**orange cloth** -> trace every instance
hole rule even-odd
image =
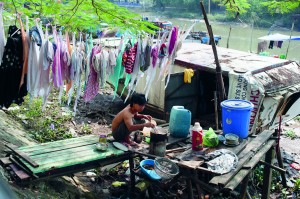
[[[24,82],[24,77],[26,73],[27,75],[28,67],[28,59],[29,45],[27,39],[26,32],[24,30],[23,24],[20,16],[19,19],[21,30],[22,39],[23,49],[23,66],[21,78],[20,83],[19,89],[23,84]]]

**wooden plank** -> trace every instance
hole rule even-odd
[[[87,156],[93,154],[96,149],[96,146],[94,145],[84,145],[86,146],[82,146],[75,148],[70,148],[65,150],[49,152],[50,153],[45,153],[33,156],[31,156],[33,160],[34,160],[40,165],[47,163],[52,163],[50,162],[56,161],[60,159],[64,159],[77,158],[82,154]],[[99,151],[97,151],[97,153],[102,153]]]
[[[53,170],[58,168],[62,168],[74,165],[83,164],[92,161],[104,159],[112,156],[116,156],[124,154],[126,152],[117,149],[111,146],[108,150],[104,152],[100,152],[96,150],[89,150],[89,156],[85,153],[79,154],[74,154],[67,159],[62,159],[60,158],[56,160],[54,159],[48,160],[50,161],[43,162],[43,164],[36,168],[31,167],[29,164],[21,160],[33,173],[37,175],[40,173]]]
[[[269,140],[255,155],[250,161],[243,166],[243,168],[252,169],[256,166],[259,161],[260,161],[270,148],[274,145],[275,141],[276,140]]]
[[[38,167],[39,165],[33,160],[25,153],[21,151],[19,151],[15,145],[9,144],[4,145],[12,151],[12,152],[26,161],[32,166],[34,167]]]
[[[236,169],[228,173],[223,175],[217,176],[211,179],[209,183],[216,185],[225,186],[231,179],[243,166],[262,146],[272,135],[274,133],[271,131],[266,130],[262,132],[248,144],[244,150],[238,155],[239,161],[237,165]]]
[[[173,145],[177,143],[182,142],[190,138],[190,135],[188,135],[188,136],[184,138],[180,138],[174,137],[170,135],[169,137],[168,135],[168,141],[166,145],[166,147]]]
[[[92,143],[98,141],[98,136],[94,135],[88,135],[90,136],[85,136],[76,138],[72,138],[68,139],[45,143],[32,145],[21,147],[19,147],[19,150],[29,154],[32,152],[37,152],[37,151],[49,149],[52,150],[54,149],[59,150],[62,148],[64,149],[67,146],[71,146],[69,147],[75,146],[79,146],[76,144],[88,143]]]
[[[266,166],[264,166],[263,181],[263,189],[261,198],[264,199],[269,199],[270,197],[271,186],[272,178],[272,169],[270,167]],[[272,164],[273,154],[274,149],[272,148],[270,148],[268,152],[266,154],[265,161],[270,164]]]
[[[14,173],[15,173],[17,177],[21,180],[28,180],[30,177],[26,172],[21,169],[16,165],[14,164],[10,164],[9,166],[13,172]]]
[[[39,149],[35,151],[29,152],[28,155],[32,157],[50,153],[62,151],[71,150],[75,148],[87,146],[94,145],[99,142],[97,141],[99,140],[87,140],[87,141],[79,143],[69,144],[63,144],[59,147],[58,148],[54,147],[50,148],[50,147],[45,148],[47,149]]]
[[[71,160],[75,163],[77,162],[80,164],[82,161],[82,157],[87,158],[91,157],[92,158],[95,156],[99,156],[100,153],[102,158],[102,156],[109,156],[115,153],[116,153],[117,155],[119,150],[115,149],[111,146],[107,151],[103,152],[96,150],[95,146],[86,146],[82,147],[70,150],[57,152],[46,154],[44,154],[40,156],[35,156],[37,162],[39,163],[40,167],[47,165],[51,166],[52,165],[59,162],[63,162]]]
[[[55,162],[63,161],[71,159],[76,160],[79,162],[81,162],[81,157],[84,156],[94,156],[100,153],[104,153],[105,154],[109,152],[109,151],[113,151],[118,150],[113,147],[114,146],[109,146],[109,149],[105,151],[98,151],[96,148],[96,146],[90,145],[88,146],[84,146],[76,148],[69,149],[64,151],[55,152],[46,154],[43,154],[39,156],[34,156],[34,160],[39,163],[40,166],[47,164],[51,164]]]
[[[245,164],[242,168],[230,181],[225,187],[225,189],[234,190],[242,181],[251,171],[263,157],[267,151],[271,148],[275,141],[273,140],[271,140],[267,142],[259,152],[255,154],[255,155],[249,162]]]
[[[9,158],[10,157],[3,157],[5,158],[0,158],[0,163],[2,166],[6,166],[10,164],[12,164],[12,163]]]
[[[244,139],[243,140],[238,146],[234,147],[227,147],[225,148],[231,151],[237,155],[238,155],[245,149],[249,142],[248,140]]]

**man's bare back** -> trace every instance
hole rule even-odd
[[[112,122],[112,131],[116,130],[116,129],[121,122],[124,121],[127,127],[129,130],[128,126],[132,125],[133,124],[132,119],[134,116],[134,114],[130,112],[130,107],[129,105],[126,107],[116,115]]]

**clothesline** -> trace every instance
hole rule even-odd
[[[71,40],[67,31],[62,35],[63,28],[57,31],[56,26],[46,25],[44,32],[41,23],[36,19],[33,26],[29,29],[29,20],[27,16],[25,29],[20,18],[20,30],[14,25],[9,26],[9,32],[6,46],[4,35],[0,35],[0,49],[3,49],[3,55],[2,63],[0,67],[0,106],[8,106],[18,98],[20,101],[28,90],[31,99],[42,96],[43,102],[42,108],[44,109],[50,92],[53,87],[60,90],[58,99],[59,103],[64,92],[68,97],[68,104],[69,106],[73,98],[73,92],[75,95],[73,111],[75,115],[77,106],[77,102],[81,95],[83,84],[83,100],[87,102],[93,99],[98,93],[100,87],[104,87],[105,83],[108,78],[114,82],[115,94],[118,87],[118,83],[119,79],[126,75],[125,86],[128,86],[128,96],[135,91],[135,86],[134,82],[138,82],[140,78],[146,77],[147,83],[144,91],[147,96],[154,80],[155,74],[159,72],[159,78],[167,78],[167,86],[175,57],[177,52],[180,48],[182,42],[190,31],[195,23],[184,33],[174,26],[170,32],[166,32],[153,43],[153,36],[146,36],[125,34],[125,35],[114,48],[108,48],[105,39],[97,40],[93,40],[92,34],[83,35],[80,31],[77,40],[73,32]],[[13,86],[13,90],[6,86],[8,81]],[[0,26],[3,25],[2,10],[1,13]],[[52,35],[49,35],[48,27],[52,27]],[[21,88],[26,92],[20,93]],[[50,42],[49,36],[53,36]],[[8,71],[7,68],[13,68]]]

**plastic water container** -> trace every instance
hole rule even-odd
[[[223,132],[225,135],[229,133],[232,133],[239,136],[239,137],[245,139],[248,135],[248,134],[250,119],[251,110],[253,109],[254,105],[250,102],[246,100],[234,99],[230,99],[232,100],[226,100],[222,102],[221,101],[222,111],[222,116]]]
[[[188,136],[191,122],[191,112],[188,110],[183,107],[185,106],[173,106],[171,110],[169,124],[169,130],[171,135],[175,137],[184,138]]]

